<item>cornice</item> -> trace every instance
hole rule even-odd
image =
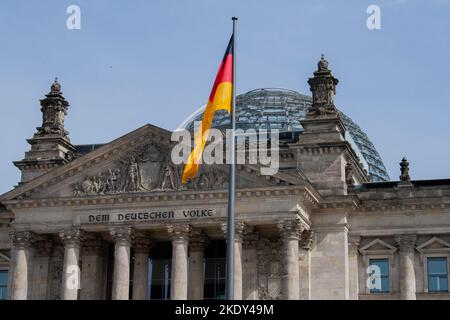
[[[26,199],[3,201],[8,210],[14,211],[14,209],[26,209],[56,207],[75,207],[86,206],[111,205],[133,203],[148,203],[164,201],[179,201],[183,202],[187,201],[204,200],[206,199],[227,202],[228,190],[212,190],[208,191],[190,190],[189,191],[140,193],[124,193],[113,195],[104,195],[77,197],[51,198],[37,199]],[[304,201],[309,203],[314,206],[317,206],[319,199],[306,186],[291,186],[287,189],[286,186],[267,186],[263,187],[241,189],[236,192],[237,199],[295,196],[299,196]]]

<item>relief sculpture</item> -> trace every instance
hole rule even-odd
[[[227,184],[227,176],[223,169],[216,166],[201,166],[200,173],[198,177],[190,182],[185,186],[181,184],[181,177],[183,170],[183,165],[174,165],[170,158],[170,149],[161,147],[152,143],[140,147],[136,150],[116,160],[111,167],[97,174],[85,176],[83,180],[72,185],[73,196],[100,195],[133,192],[172,191],[186,189],[196,190],[200,189],[225,188]]]

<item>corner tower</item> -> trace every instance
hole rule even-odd
[[[64,121],[69,105],[63,96],[61,90],[61,86],[55,78],[50,91],[40,102],[42,115],[42,125],[38,127],[36,132],[31,139],[26,140],[31,146],[30,151],[26,152],[23,160],[14,162],[15,166],[19,168],[22,172],[21,183],[27,182],[45,173],[51,169],[64,164],[72,160],[73,156],[74,146],[70,143],[69,134],[64,127]]]
[[[322,54],[317,69],[308,81],[313,97],[312,104],[309,108],[306,117],[300,122],[304,130],[299,137],[299,142],[291,147],[297,150],[297,166],[319,190],[322,195],[344,195],[356,184],[369,181],[370,179],[360,160],[350,144],[346,139],[346,127],[334,102],[334,97],[336,93],[336,87],[339,81],[332,74],[327,62]]]

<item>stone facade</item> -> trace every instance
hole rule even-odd
[[[63,125],[69,103],[62,96],[60,84],[55,81],[50,92],[42,102],[43,124],[29,141],[32,147],[23,160],[14,163],[22,172],[22,180],[18,186],[0,197],[0,269],[9,271],[8,299],[149,299],[150,256],[160,242],[170,243],[170,278],[170,298],[175,299],[203,299],[208,280],[205,275],[204,262],[210,243],[225,240],[227,203],[227,167],[218,165],[201,167],[199,179],[185,186],[180,184],[181,168],[170,161],[172,144],[169,131],[150,125],[146,125],[118,139],[78,156]],[[323,57],[309,82],[313,96],[313,104],[303,124],[304,131],[296,142],[280,144],[280,171],[272,176],[261,176],[257,166],[237,165],[235,252],[235,299],[448,299],[449,292],[430,293],[427,259],[434,257],[450,258],[450,180],[410,180],[407,160],[402,161],[400,181],[373,183],[345,136],[346,128],[334,103],[337,82]],[[388,261],[388,292],[373,293],[368,285],[368,268],[374,258]]]

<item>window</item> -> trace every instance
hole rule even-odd
[[[371,276],[373,280],[371,283],[373,285],[370,289],[370,293],[389,293],[389,261],[386,257],[382,259],[370,259],[370,266],[372,271]]]
[[[448,274],[447,259],[444,257],[429,257],[427,260],[428,285],[428,292],[448,292]]]
[[[152,251],[149,261],[149,278],[150,282],[148,286],[148,297],[151,299],[166,300],[170,299],[171,270],[172,246],[170,242],[161,242],[156,245]]]
[[[8,271],[0,271],[0,300],[6,300],[7,296],[8,277]]]
[[[226,260],[226,245],[225,241],[221,240],[212,241],[205,251],[204,278],[204,299],[225,299],[225,294]]]

